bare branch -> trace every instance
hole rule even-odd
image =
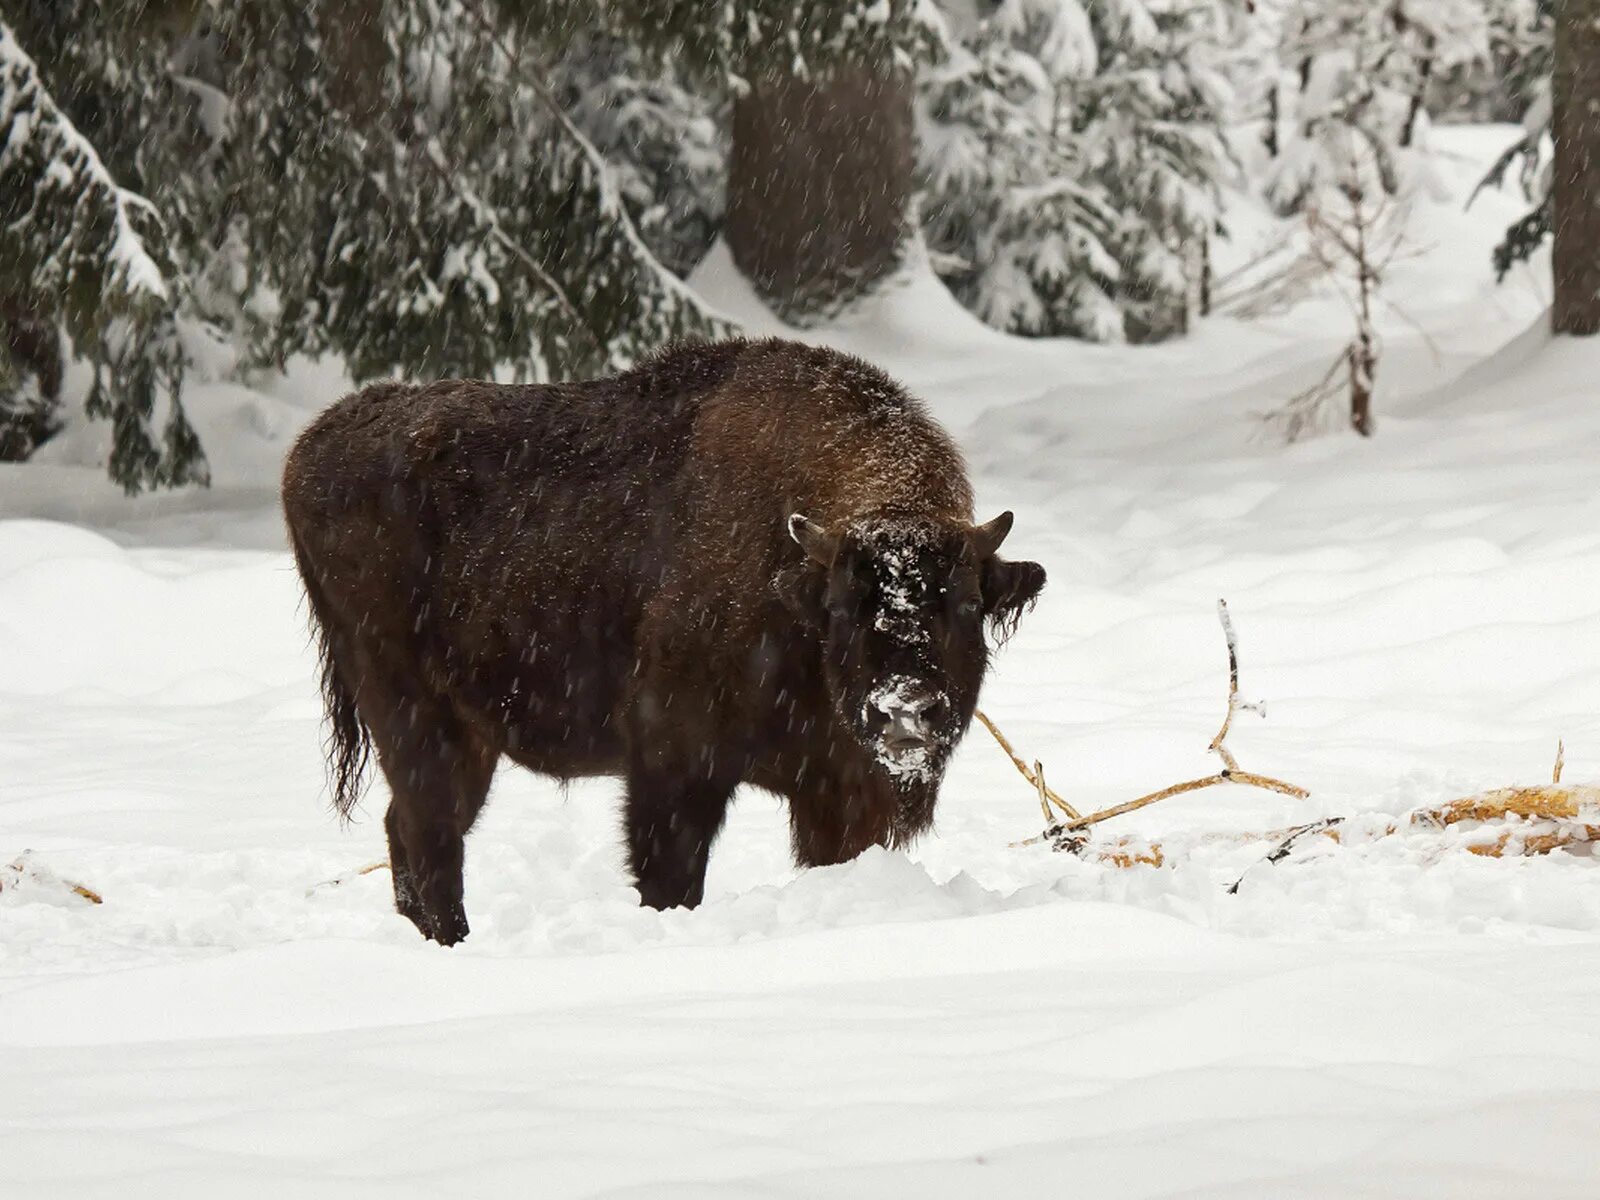
[[[1268,865],[1275,865],[1289,856],[1295,843],[1304,837],[1314,834],[1325,833],[1341,824],[1345,818],[1333,817],[1306,824],[1289,831],[1263,861]],[[1227,890],[1229,894],[1237,894],[1245,876],[1241,875]]]
[[[1015,844],[1020,846],[1049,841],[1057,848],[1078,854],[1088,843],[1083,831],[1112,818],[1130,813],[1171,797],[1224,784],[1242,784],[1302,799],[1309,797],[1309,791],[1292,783],[1242,770],[1226,744],[1235,714],[1240,711],[1264,712],[1261,706],[1240,700],[1237,637],[1225,599],[1218,601],[1218,611],[1228,648],[1229,662],[1229,684],[1227,710],[1220,730],[1208,748],[1222,758],[1225,768],[1212,776],[1181,782],[1142,797],[1081,816],[1044,784],[1042,767],[1036,762],[1034,771],[1030,771],[995,725],[981,712],[977,714],[1019,770],[1038,790],[1043,811],[1050,817],[1047,799],[1069,814],[1068,819],[1047,829],[1043,835]]]
[[[1017,754],[1009,741],[990,718],[980,710],[976,710],[975,716],[982,723],[1026,780],[1031,784],[1051,803],[1055,804],[1068,819],[1075,819],[1080,815],[1074,808],[1045,784],[1041,773],[1036,775]]]
[[[104,899],[99,893],[82,884],[59,877],[37,864],[33,859],[31,851],[26,851],[11,862],[0,868],[0,891],[16,887],[25,882],[58,891],[64,891],[94,905],[101,905]]]
[[[360,877],[390,868],[390,863],[386,860],[379,860],[340,875],[314,884],[304,894],[309,898],[319,890],[335,888],[351,882]]]

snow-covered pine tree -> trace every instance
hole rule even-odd
[[[1531,206],[1530,211],[1508,228],[1491,255],[1497,278],[1503,280],[1516,263],[1527,261],[1552,233],[1553,115],[1551,84],[1554,56],[1554,0],[1498,0],[1501,11],[1492,26],[1498,57],[1512,64],[1504,85],[1507,94],[1516,98],[1515,116],[1522,126],[1522,134],[1496,161],[1478,187],[1502,186],[1514,165],[1522,193]]]
[[[1458,121],[1519,123],[1536,90],[1549,71],[1549,33],[1554,0],[1480,0],[1488,32],[1488,57],[1472,58],[1435,70],[1428,109],[1432,115]]]
[[[1102,50],[1100,68],[1084,91],[1080,121],[1088,164],[1119,217],[1111,245],[1122,270],[1118,296],[1128,337],[1139,342],[1186,332],[1206,265],[1210,238],[1220,229],[1220,182],[1233,165],[1223,132],[1234,98],[1220,61],[1228,41],[1229,14],[1222,0],[1102,0],[1089,9]]]
[[[250,260],[279,306],[276,352],[336,352],[356,375],[489,375],[499,368],[534,377],[567,377],[616,368],[669,340],[716,331],[718,324],[641,242],[606,161],[569,119],[543,81],[536,49],[473,0],[403,0],[371,7],[375,42],[358,71],[346,68],[341,5],[274,2],[251,6],[259,28],[241,31],[254,50],[241,61],[233,140],[237,177],[271,182],[238,192]],[[355,91],[343,80],[359,77],[363,90]]]
[[[0,290],[34,323],[60,323],[77,353],[93,366],[93,382],[87,398],[88,413],[113,421],[113,445],[108,467],[113,478],[131,493],[147,487],[207,481],[206,462],[179,400],[185,360],[176,332],[176,316],[183,292],[183,277],[171,252],[167,229],[150,200],[123,186],[53,96],[34,61],[6,23],[0,22],[0,203],[0,221],[5,229],[5,253],[0,256]],[[28,397],[19,405],[15,390],[0,414],[16,422],[46,430],[54,415],[39,412],[42,397]]]
[[[941,64],[923,73],[921,113],[924,231],[946,283],[970,307],[996,326],[1029,335],[1072,335],[1100,340],[1162,336],[1184,327],[1200,258],[1217,221],[1217,184],[1229,161],[1221,131],[1230,90],[1212,60],[1221,43],[1223,8],[1211,3],[1173,5],[1145,0],[998,0],[966,14],[950,12],[956,47]]]
[[[141,245],[158,281],[85,342],[83,321],[68,322],[75,350],[98,366],[89,404],[117,422],[112,472],[130,485],[183,482],[205,469],[177,399],[184,361],[174,330],[179,314],[228,327],[265,362],[300,353],[339,355],[354,373],[582,375],[626,364],[665,341],[723,328],[650,252],[629,218],[629,202],[609,165],[548,90],[537,43],[496,22],[479,0],[260,0],[244,5],[16,0],[6,8],[60,79],[42,78],[36,64],[7,74],[8,120],[39,138],[32,97],[62,86],[61,129],[72,130],[100,186],[90,196],[113,205],[129,235],[115,246]],[[7,393],[30,446],[52,423],[41,388],[14,372]],[[22,171],[39,167],[15,135],[9,141],[8,203],[44,220]],[[69,300],[52,292],[56,275],[21,280],[42,291],[0,293],[5,312],[24,294],[53,313]],[[34,249],[58,235],[41,227]],[[96,236],[110,218],[85,225]]]
[[[589,32],[572,39],[551,64],[550,85],[575,125],[588,137],[612,169],[616,184],[641,239],[662,264],[680,278],[686,278],[714,243],[722,223],[727,152],[727,95],[720,81],[705,80],[692,87],[675,61],[665,56],[649,56],[613,33]]]
[[[732,92],[724,234],[734,261],[760,295],[787,319],[805,324],[874,286],[896,268],[912,226],[909,210],[914,156],[910,66],[937,32],[938,20],[929,0],[742,0],[738,4],[682,0],[611,0],[598,7],[585,0],[502,0],[500,10],[539,38],[604,22],[609,31],[654,54],[660,55]]]
[[[1026,335],[1065,334],[1106,341],[1120,336],[1123,318],[1115,297],[1121,269],[1110,247],[1118,216],[1089,176],[1077,127],[1078,93],[1097,68],[1098,50],[1086,10],[1077,0],[1007,0],[969,13],[949,11],[953,45],[942,61],[924,71],[920,81],[921,223],[936,268],[957,298],[993,326]]]
[[[1425,135],[1430,84],[1437,72],[1471,60],[1488,60],[1489,39],[1485,0],[1258,0],[1256,16],[1276,29],[1275,69],[1268,73],[1270,119],[1275,123],[1266,140],[1275,153],[1265,192],[1280,213],[1299,212],[1315,194],[1346,187],[1349,165],[1356,156],[1370,166],[1377,185],[1391,195],[1400,190]]]

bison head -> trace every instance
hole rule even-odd
[[[887,774],[906,789],[937,783],[953,748],[972,718],[989,653],[984,630],[1009,631],[1043,586],[1046,574],[1037,563],[1002,561],[996,553],[1013,525],[1008,511],[986,524],[974,526],[892,514],[868,516],[832,531],[798,513],[789,519],[789,533],[805,552],[805,561],[780,574],[777,587],[791,610],[820,633],[824,676],[837,715]]]

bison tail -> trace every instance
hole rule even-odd
[[[343,821],[348,821],[361,795],[363,780],[371,753],[371,735],[358,710],[352,686],[341,667],[337,641],[339,635],[317,575],[291,526],[290,539],[296,564],[302,579],[309,607],[313,635],[317,640],[320,663],[320,685],[329,733],[325,747],[329,782],[335,808]]]

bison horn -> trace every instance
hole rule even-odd
[[[789,533],[795,542],[801,546],[812,560],[823,566],[831,565],[838,543],[837,537],[831,534],[820,525],[799,513],[794,513],[788,520]]]
[[[1007,537],[1013,525],[1014,515],[1011,511],[1006,511],[985,524],[974,526],[970,534],[971,544],[978,559],[982,561],[992,557],[999,549]]]

